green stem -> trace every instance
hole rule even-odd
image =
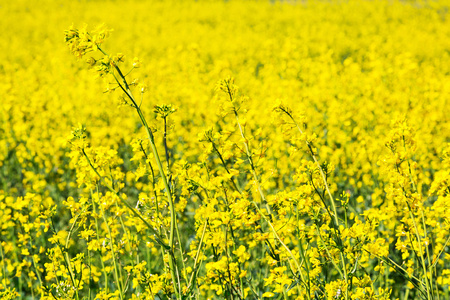
[[[424,258],[424,253],[422,248],[420,236],[415,218],[411,207],[407,201],[406,201],[409,212],[414,225],[416,237],[419,249],[420,260],[424,273],[424,277],[427,293],[427,299],[433,299],[432,276],[428,278],[426,265]],[[413,179],[411,166],[408,156],[406,160],[408,167],[409,177],[413,191],[417,193],[417,189]],[[407,151],[405,137],[402,135],[403,148],[406,153]],[[424,220],[423,221],[424,230],[425,234],[426,239],[426,228]],[[406,192],[404,188],[403,189],[406,198]],[[422,219],[423,217],[423,211],[422,213]],[[429,260],[429,254],[428,257]],[[430,294],[431,291],[431,296]]]
[[[251,167],[254,180],[261,198],[262,202],[266,204],[266,209],[270,216],[271,212],[270,208],[266,201],[264,193],[262,190],[258,176],[257,176],[255,167],[253,162],[248,143],[246,138],[242,127],[239,120],[239,116],[236,108],[233,104],[233,110],[237,123],[243,142],[246,152],[247,158]],[[296,266],[298,274],[301,274],[301,267],[297,260],[289,248],[282,240],[278,234],[276,230],[270,221],[263,212],[255,201],[251,199],[251,202],[255,207],[258,212],[265,221],[266,221],[275,237],[287,252],[294,262]],[[230,102],[233,103],[233,94],[231,90],[229,85],[227,85],[227,90],[229,97]]]
[[[174,252],[174,235],[176,224],[176,214],[170,188],[155,144],[154,137],[142,112],[142,111],[135,100],[124,75],[116,63],[113,63],[113,67],[117,72],[121,80],[121,81],[116,77],[114,73],[112,74],[120,87],[131,101],[133,106],[138,114],[142,124],[145,129],[150,142],[150,145],[156,161],[165,190],[170,210],[170,221],[169,244],[169,253],[170,257],[169,262],[169,266],[176,296],[177,299],[181,299],[181,283],[176,279],[180,277],[175,274],[176,266],[176,258]],[[104,55],[109,56],[99,46],[98,48]],[[181,257],[182,261],[183,257]]]
[[[152,180],[152,184],[154,199],[156,214],[156,218],[154,219],[158,220],[160,215],[159,209],[158,196],[157,192],[156,191],[156,183],[154,171],[153,167],[150,162],[147,154],[141,142],[140,145],[141,150],[143,153],[149,166],[151,172]],[[161,253],[161,257],[164,257],[164,247],[162,246],[160,247]],[[161,226],[158,225],[158,231],[160,236],[162,236],[162,233]],[[164,269],[166,272],[166,266],[167,265],[163,264]]]
[[[102,258],[100,260],[102,266],[102,270],[104,275],[105,281],[105,292],[107,295],[108,291],[108,275],[105,270],[105,266]],[[97,217],[95,217],[95,224],[97,240],[99,243],[100,241],[99,226]],[[93,199],[93,192],[94,191],[90,190],[92,203],[94,215],[97,216],[97,212],[94,200]]]
[[[2,277],[1,284],[5,285],[6,287],[7,280],[6,273],[7,275],[6,270],[5,261],[3,251],[2,243],[0,241],[0,252],[2,268]]]
[[[430,294],[430,283],[428,279],[427,270],[424,258],[424,255],[421,243],[420,235],[419,234],[417,224],[414,215],[410,206],[408,202],[407,201],[407,205],[410,213],[411,218],[412,218],[415,230],[415,233],[419,249],[420,260],[423,270],[424,274],[423,274],[425,282],[427,295],[427,299],[433,299]]]
[[[330,199],[330,203],[333,211],[334,216],[334,221],[336,225],[336,229],[339,233],[339,221],[336,207],[334,198],[331,193],[326,177],[320,164],[317,159],[315,153],[314,155],[313,147],[309,141],[305,140],[305,142],[310,152],[311,157],[317,166],[325,186],[326,191]],[[343,276],[346,283],[347,283],[348,277],[345,259],[341,249],[340,254],[340,258],[343,270],[344,271]],[[302,130],[290,112],[284,108],[280,107],[280,108],[294,123],[300,134],[304,134]],[[348,299],[348,289],[346,289],[345,299]]]
[[[114,245],[110,227],[106,218],[105,213],[102,206],[100,205],[99,205],[103,219],[107,228],[108,233],[110,242],[111,253],[114,267],[114,273],[117,284],[119,291],[120,299],[123,299],[123,292],[121,278],[119,278],[119,271],[114,252]],[[97,195],[98,193],[98,185],[97,187]]]
[[[201,238],[199,244],[195,258],[194,263],[193,272],[190,279],[189,283],[187,287],[187,290],[193,288],[193,283],[195,283],[197,271],[196,268],[198,263],[200,252],[203,242],[204,237],[206,230],[208,219],[206,219],[205,222],[202,232]]]
[[[307,260],[306,259],[305,252],[300,234],[299,225],[298,227],[299,219],[298,208],[297,206],[296,212],[297,228],[298,242],[302,259],[305,263],[306,275],[307,279],[307,283],[306,287],[307,291],[308,299],[311,299],[311,290],[310,292],[311,286],[311,282],[309,274],[309,264]],[[302,281],[304,281],[302,272],[300,273]]]

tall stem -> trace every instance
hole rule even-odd
[[[334,198],[331,193],[329,186],[327,182],[327,179],[323,170],[313,151],[313,147],[310,142],[306,140],[305,142],[310,152],[310,154],[314,162],[317,166],[320,174],[324,183],[325,188],[328,195],[330,199],[330,203],[333,211],[335,227],[337,234],[339,233],[339,221],[336,207]],[[290,112],[286,108],[279,107],[281,111],[285,113],[293,122],[300,133],[300,134],[304,134],[302,130]],[[340,258],[343,270],[344,279],[347,284],[348,273],[347,272],[345,259],[341,250],[340,253]],[[348,289],[346,289],[345,299],[348,299]],[[341,238],[338,236],[339,240]]]
[[[138,114],[141,122],[146,131],[150,144],[153,153],[156,161],[165,190],[165,191],[169,205],[170,215],[169,250],[169,266],[176,296],[177,299],[181,299],[181,285],[176,272],[176,261],[174,247],[174,236],[176,224],[176,214],[169,184],[155,144],[153,133],[150,129],[146,120],[130,89],[125,77],[120,69],[114,61],[112,65],[114,69],[118,74],[119,78],[113,73],[112,74],[119,86],[130,100],[132,105]],[[98,49],[106,56],[108,54],[99,47]]]

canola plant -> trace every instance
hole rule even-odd
[[[450,279],[450,118],[448,113],[450,89],[450,18],[448,1],[137,1],[17,1],[0,3],[1,50],[0,59],[0,299],[240,299],[448,299]]]

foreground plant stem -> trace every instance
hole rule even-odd
[[[428,278],[427,269],[424,258],[424,254],[421,243],[422,243],[419,232],[417,223],[415,219],[413,210],[407,200],[406,202],[414,227],[419,250],[420,258],[420,262],[423,269],[427,295],[427,299],[434,299],[433,290],[433,286],[432,277],[430,274],[430,278]],[[417,193],[417,188],[415,183],[413,179],[411,166],[409,156],[406,161],[408,166],[409,177],[413,191]],[[405,152],[407,152],[405,137],[406,136],[402,136],[402,141],[403,147]],[[425,222],[423,222],[423,229],[426,240],[426,233],[427,231]],[[427,252],[428,262],[431,266],[429,258],[430,256],[428,252],[428,247],[426,248]],[[405,197],[408,197],[404,187],[402,187],[404,191]],[[422,217],[423,219],[423,211],[421,211]]]
[[[310,152],[310,154],[314,162],[317,166],[321,176],[324,183],[325,188],[330,199],[330,202],[333,212],[334,221],[337,233],[339,235],[339,221],[337,212],[334,198],[331,193],[330,189],[328,185],[326,176],[321,166],[314,153],[312,144],[308,140],[304,140]],[[291,112],[287,109],[281,106],[277,107],[290,118],[297,128],[301,135],[303,135],[303,132],[299,125],[294,118]],[[347,284],[348,276],[345,259],[341,249],[340,254],[340,258],[343,270],[344,279]],[[345,299],[348,299],[348,289],[346,289]],[[339,240],[341,238],[338,236]]]
[[[172,279],[174,285],[174,289],[177,299],[181,299],[181,285],[179,279],[179,275],[175,273],[176,267],[176,260],[174,248],[174,234],[177,226],[175,209],[171,192],[164,170],[164,168],[160,159],[155,143],[153,134],[149,127],[140,107],[137,103],[122,72],[115,62],[111,62],[112,66],[117,73],[119,78],[112,71],[112,74],[116,82],[129,99],[131,101],[131,105],[136,111],[139,116],[141,122],[146,131],[150,144],[153,153],[156,161],[165,190],[170,210],[169,250],[168,250],[170,257],[169,262],[169,266]],[[99,47],[98,48],[105,56],[109,57],[108,54]],[[180,260],[184,260],[182,256]],[[180,245],[181,241],[179,241]]]
[[[115,254],[114,253],[114,245],[110,227],[103,208],[101,204],[99,206],[102,216],[102,217],[107,229],[110,242],[110,246],[111,254],[113,262],[114,270],[114,276],[116,280],[119,291],[120,299],[123,299],[123,285],[122,276],[119,275],[119,269]],[[96,191],[98,199],[100,199],[99,190],[97,184]]]
[[[270,216],[271,215],[271,211],[269,206],[266,201],[264,193],[261,187],[260,181],[257,175],[255,166],[253,162],[252,156],[249,145],[245,136],[244,131],[240,122],[239,116],[237,108],[233,104],[233,111],[239,130],[246,152],[247,158],[252,170],[252,174],[259,193],[261,198],[261,202],[266,204],[266,209]],[[287,245],[281,239],[271,221],[270,221],[256,202],[255,200],[249,201],[253,204],[260,215],[266,222],[269,226],[271,230],[277,241],[281,244],[295,264],[297,271],[303,278],[301,269],[301,265],[295,257]],[[229,81],[226,84],[226,93],[228,94],[230,103],[233,103],[233,92],[230,86]],[[286,296],[284,292],[282,296]]]

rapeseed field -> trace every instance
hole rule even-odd
[[[347,1],[211,1],[17,0],[0,2],[0,278],[0,299],[303,299],[354,300],[373,299],[450,299],[450,1],[351,0]]]

